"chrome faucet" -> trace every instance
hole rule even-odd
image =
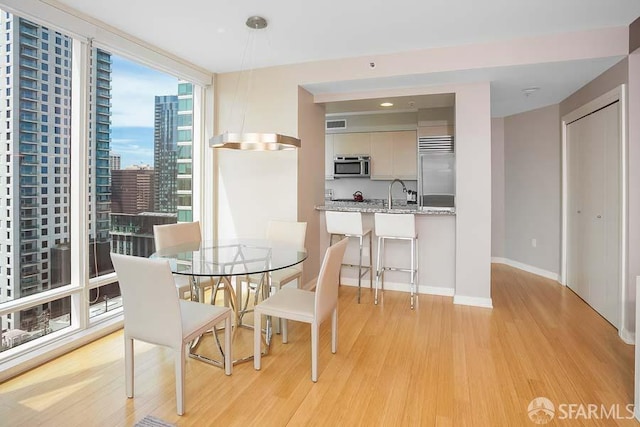
[[[395,182],[398,182],[402,185],[403,191],[405,194],[407,191],[406,187],[403,181],[399,179],[395,179],[389,184],[388,193],[388,209],[392,209],[392,187]]]

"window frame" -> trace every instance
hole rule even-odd
[[[71,171],[70,206],[88,206],[89,200],[88,146],[82,142],[89,138],[89,64],[92,48],[99,48],[186,81],[193,84],[192,181],[193,220],[211,216],[204,213],[213,211],[213,200],[209,197],[202,201],[204,187],[209,185],[201,174],[213,161],[213,156],[205,155],[207,147],[206,138],[212,135],[213,121],[207,121],[205,117],[212,117],[213,95],[213,74],[178,59],[155,47],[145,44],[126,34],[101,27],[77,13],[58,9],[42,2],[24,2],[20,0],[0,0],[0,9],[72,37],[71,97],[71,122],[70,163]],[[87,209],[71,209],[69,229],[71,248],[71,284],[3,303],[0,307],[0,316],[29,308],[66,297],[71,297],[71,326],[0,353],[0,382],[47,360],[109,333],[122,326],[122,308],[89,318],[89,294],[91,290],[118,281],[115,273],[89,278],[89,221]],[[205,238],[213,238],[214,223],[204,225]]]

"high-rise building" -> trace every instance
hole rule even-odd
[[[70,177],[72,47],[73,41],[70,37],[4,11],[0,11],[0,91],[3,96],[0,105],[0,115],[4,131],[0,133],[0,146],[4,154],[0,160],[0,180],[8,189],[0,194],[0,232],[3,237],[0,248],[0,301],[20,298],[68,283],[67,266],[70,262],[69,249]],[[110,199],[109,179],[110,73],[110,55],[94,48],[92,64],[92,102],[90,106],[91,132],[89,151],[89,166],[91,187],[89,213],[92,240],[108,239]],[[55,303],[2,317],[2,328],[27,330],[38,325],[43,317],[55,316]]]
[[[177,146],[178,150],[177,159],[177,216],[178,222],[189,222],[193,220],[192,209],[192,159],[193,137],[193,86],[191,83],[180,81],[178,85],[178,105],[177,128]]]
[[[109,242],[110,221],[109,217],[110,211],[110,134],[111,112],[111,54],[99,49],[92,49],[91,70],[90,98],[92,102],[90,106],[90,125],[89,129],[91,145],[89,149],[90,193],[89,207],[90,223],[90,239],[99,243]]]
[[[131,167],[121,170],[112,170],[112,196],[111,201],[112,213],[136,214],[144,212],[149,212],[153,211],[154,196],[154,187],[153,183],[154,177],[154,170],[135,167]]]
[[[158,212],[175,213],[177,209],[177,161],[178,155],[177,136],[178,98],[175,94],[166,96],[155,96],[154,133],[154,151],[155,191],[154,210]]]
[[[117,170],[121,169],[121,155],[117,153],[113,152],[110,152],[109,157],[109,166],[110,170]]]
[[[117,253],[144,257],[148,257],[155,251],[155,247],[153,229],[154,225],[160,225],[176,223],[176,213],[143,212],[137,215],[117,213],[111,213],[111,219],[112,251]]]

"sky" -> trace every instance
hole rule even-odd
[[[154,98],[157,95],[177,95],[178,79],[172,76],[135,63],[112,54],[112,100],[111,151],[121,155],[121,168],[136,164],[146,164],[153,165]]]

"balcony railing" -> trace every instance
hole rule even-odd
[[[37,111],[37,104],[36,102],[28,101],[21,101],[19,105],[20,105],[20,109],[23,110]]]
[[[38,47],[37,39],[31,38],[33,37],[27,37],[23,36],[19,38],[20,44],[36,48]]]
[[[33,28],[28,26],[22,25],[20,28],[20,32],[23,34],[25,34],[37,37],[38,35],[38,33],[37,28]]]
[[[20,55],[37,59],[38,58],[37,53],[37,49],[34,49],[29,47],[23,46],[20,50]]]
[[[20,58],[20,65],[24,67],[29,67],[37,70],[38,66],[38,64],[37,60],[26,58]]]
[[[22,89],[20,92],[20,99],[37,100],[38,98],[38,93],[34,91],[26,89]]]
[[[25,121],[38,122],[38,118],[36,113],[32,112],[21,112],[19,116],[19,117],[21,121]]]
[[[19,75],[22,78],[38,79],[38,72],[34,70],[28,69],[21,69]]]

